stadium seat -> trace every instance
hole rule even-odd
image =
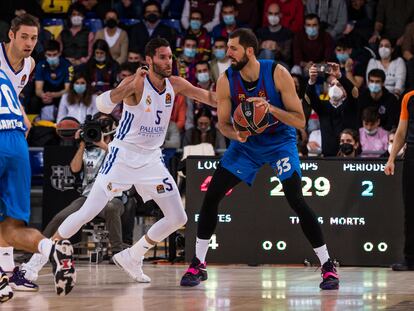
[[[174,19],[163,19],[162,22],[163,24],[173,28],[177,31],[178,34],[181,34],[181,24],[180,20]]]
[[[43,12],[47,13],[56,14],[67,13],[69,7],[72,3],[72,1],[70,0],[42,0],[41,3],[41,7]]]
[[[120,19],[120,24],[125,26],[128,27],[132,26],[140,22],[140,20],[138,19]]]
[[[103,26],[102,20],[98,19],[85,19],[84,23],[85,27],[89,29],[91,32],[95,33],[104,27]]]
[[[64,20],[60,18],[45,18],[47,19],[43,19],[43,28],[47,30],[52,34],[54,38],[58,38],[58,37],[63,29],[64,25]]]

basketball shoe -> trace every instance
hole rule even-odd
[[[35,253],[30,259],[27,263],[23,263],[21,266],[21,270],[25,271],[25,278],[30,281],[33,282],[37,280],[39,272],[48,261],[49,259],[41,254],[39,253]]]
[[[49,259],[51,263],[54,277],[55,287],[56,293],[60,296],[64,296],[68,294],[73,288],[76,282],[76,273],[74,265],[73,254],[73,248],[69,240],[62,240],[60,241],[55,241],[52,247]]]
[[[323,290],[335,290],[339,288],[339,276],[337,273],[336,266],[332,260],[328,258],[328,261],[323,264],[321,268],[322,280],[319,287]]]
[[[129,249],[126,249],[116,254],[112,257],[113,261],[118,267],[122,269],[133,279],[137,282],[142,283],[147,283],[151,282],[151,278],[143,273],[142,267],[143,263],[143,256],[138,260],[130,256]]]
[[[199,285],[201,281],[205,281],[208,277],[206,267],[206,263],[201,263],[199,259],[195,256],[194,256],[190,265],[186,272],[183,276],[180,283],[181,286],[187,286],[191,287]]]
[[[0,268],[0,304],[9,300],[13,297],[13,293],[12,289],[9,285],[9,279],[6,273]]]
[[[9,278],[9,284],[11,288],[15,291],[23,291],[34,292],[39,290],[39,289],[38,285],[37,285],[28,279],[26,277],[26,271],[23,269],[18,268],[20,267],[15,267],[13,271],[13,275]]]

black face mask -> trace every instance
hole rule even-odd
[[[158,21],[159,20],[159,16],[157,14],[153,13],[150,14],[146,16],[145,17],[146,20],[150,23],[154,23]]]
[[[117,20],[116,20],[112,18],[110,20],[109,18],[106,22],[106,26],[111,29],[115,28],[116,27],[118,23]]]
[[[343,154],[348,156],[351,155],[354,150],[354,146],[352,144],[346,143],[344,143],[340,145],[340,150]]]

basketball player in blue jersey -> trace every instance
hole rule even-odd
[[[300,164],[296,144],[296,128],[305,128],[305,119],[301,103],[296,93],[293,79],[285,68],[268,60],[257,60],[255,56],[258,50],[258,40],[251,30],[240,28],[229,36],[227,56],[232,60],[231,66],[219,79],[217,84],[218,124],[220,130],[231,142],[211,180],[202,205],[198,222],[198,228],[195,255],[187,271],[182,278],[181,286],[195,286],[207,279],[207,275],[205,259],[210,239],[214,232],[217,224],[218,205],[228,191],[244,180],[250,186],[253,182],[257,172],[261,166],[267,163],[271,165],[283,185],[284,192],[290,206],[298,214],[302,230],[314,249],[322,265],[322,281],[320,285],[320,289],[338,289],[339,281],[335,266],[329,255],[317,217],[304,200],[302,193]],[[267,105],[271,120],[269,127],[261,134],[249,137],[242,133],[236,132],[231,121],[232,114],[240,102],[245,99],[258,106]]]
[[[26,227],[30,217],[30,168],[28,148],[25,138],[26,127],[24,123],[24,112],[18,100],[18,94],[26,82],[34,64],[30,55],[37,41],[39,24],[36,18],[27,13],[12,20],[9,35],[10,43],[1,44],[0,64],[0,141],[5,148],[0,148],[0,289],[0,302],[8,301],[13,295],[12,288],[27,290],[36,290],[36,286],[24,278],[24,272],[15,267],[10,280],[4,270],[9,271],[14,268],[13,253],[13,247],[31,252],[38,252],[50,258],[53,267],[56,290],[59,295],[66,295],[73,287],[76,275],[72,263],[73,248],[68,241],[54,243],[40,234],[37,230]],[[25,76],[18,76],[23,72]]]

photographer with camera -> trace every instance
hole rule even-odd
[[[357,130],[358,128],[357,112],[358,112],[356,100],[358,96],[358,91],[351,82],[341,74],[339,65],[335,63],[329,63],[325,64],[314,64],[310,67],[308,85],[305,94],[305,100],[319,116],[322,141],[322,154],[325,156],[336,156],[339,149],[339,136],[342,130],[349,128]],[[328,86],[328,94],[322,94],[318,96],[315,86],[318,76],[324,77]]]
[[[111,115],[98,112],[91,119],[89,115],[87,120],[75,134],[75,139],[79,140],[79,147],[69,166],[73,174],[80,174],[82,181],[81,196],[53,217],[42,233],[48,237],[52,236],[63,221],[71,214],[79,210],[85,201],[90,191],[107,154],[108,144],[112,141],[115,130],[115,122]],[[105,206],[105,207],[98,216],[105,219],[106,227],[109,232],[109,239],[113,255],[123,250],[121,217],[125,209],[121,191]],[[48,260],[39,254],[33,255],[28,263],[22,265],[22,269],[26,271],[25,277],[30,281],[34,281],[38,278],[38,273]]]

